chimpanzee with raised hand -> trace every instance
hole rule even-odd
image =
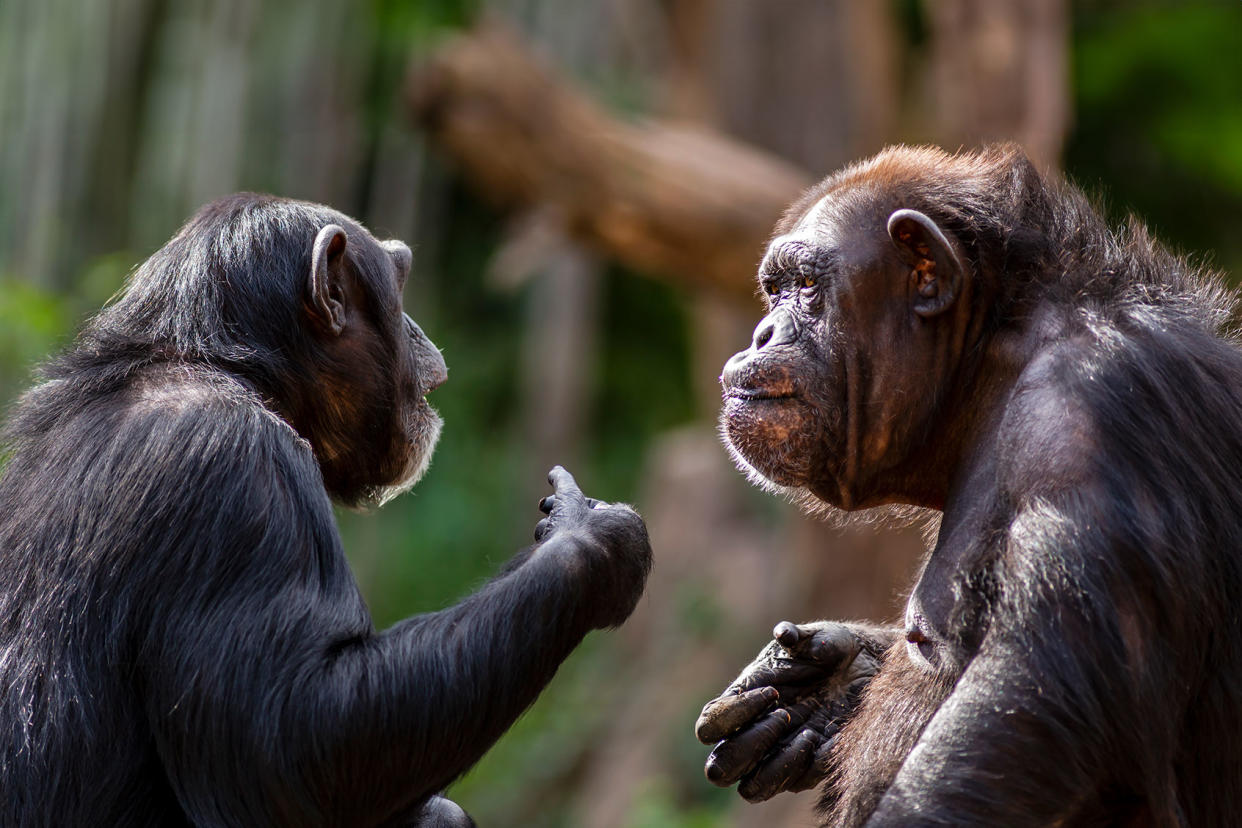
[[[128,825],[291,826],[472,825],[463,810],[435,794],[471,766],[531,703],[586,632],[623,623],[641,595],[652,558],[644,523],[632,509],[587,499],[564,469],[553,469],[533,547],[516,555],[500,575],[455,606],[376,631],[343,554],[330,503],[377,504],[412,486],[425,470],[441,424],[424,396],[447,378],[441,354],[402,309],[401,292],[412,262],[408,246],[375,240],[361,225],[323,206],[242,193],[206,206],[136,271],[123,294],[86,325],[72,348],[42,368],[41,382],[18,403],[5,434],[0,502],[0,824],[7,826]]]

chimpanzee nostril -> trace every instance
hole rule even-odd
[[[792,315],[783,309],[778,309],[763,319],[756,328],[753,335],[753,349],[758,350],[768,346],[776,346],[790,343],[797,339],[797,328]]]
[[[769,318],[765,318],[756,329],[753,336],[753,348],[758,349],[763,347],[772,339],[776,327],[774,322]]]

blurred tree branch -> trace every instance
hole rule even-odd
[[[486,198],[512,209],[551,207],[559,212],[569,233],[630,267],[689,285],[711,287],[739,297],[753,296],[755,268],[771,228],[783,210],[813,179],[793,165],[711,131],[666,121],[625,122],[613,116],[541,64],[516,36],[494,24],[487,24],[453,42],[412,73],[407,97],[415,118],[441,148],[447,151]]]

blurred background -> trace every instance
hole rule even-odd
[[[0,0],[0,400],[7,406],[29,382],[33,365],[58,348],[202,202],[242,188],[328,203],[416,250],[405,307],[444,350],[452,379],[432,396],[448,422],[430,473],[415,491],[373,514],[339,514],[346,546],[379,625],[446,606],[477,586],[531,536],[548,466],[565,463],[591,496],[634,502],[648,520],[658,563],[646,598],[621,632],[591,635],[530,712],[450,794],[484,825],[625,827],[808,824],[814,794],[786,795],[756,807],[706,783],[692,725],[701,704],[724,686],[783,618],[894,618],[924,548],[918,530],[834,531],[749,488],[730,466],[714,432],[719,366],[746,343],[762,308],[750,283],[769,228],[798,190],[846,162],[901,140],[954,147],[1017,139],[1042,166],[1063,169],[1117,217],[1136,212],[1168,243],[1242,275],[1242,2],[1107,0],[404,0]]]

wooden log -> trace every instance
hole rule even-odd
[[[773,225],[787,205],[812,182],[809,175],[772,156],[705,129],[663,121],[626,122],[609,113],[544,66],[515,35],[490,23],[452,42],[412,72],[407,94],[415,119],[456,162],[485,198],[510,209],[552,209],[562,218],[568,233],[605,255],[638,270],[690,286],[718,289],[738,297],[755,295],[755,269]]]

